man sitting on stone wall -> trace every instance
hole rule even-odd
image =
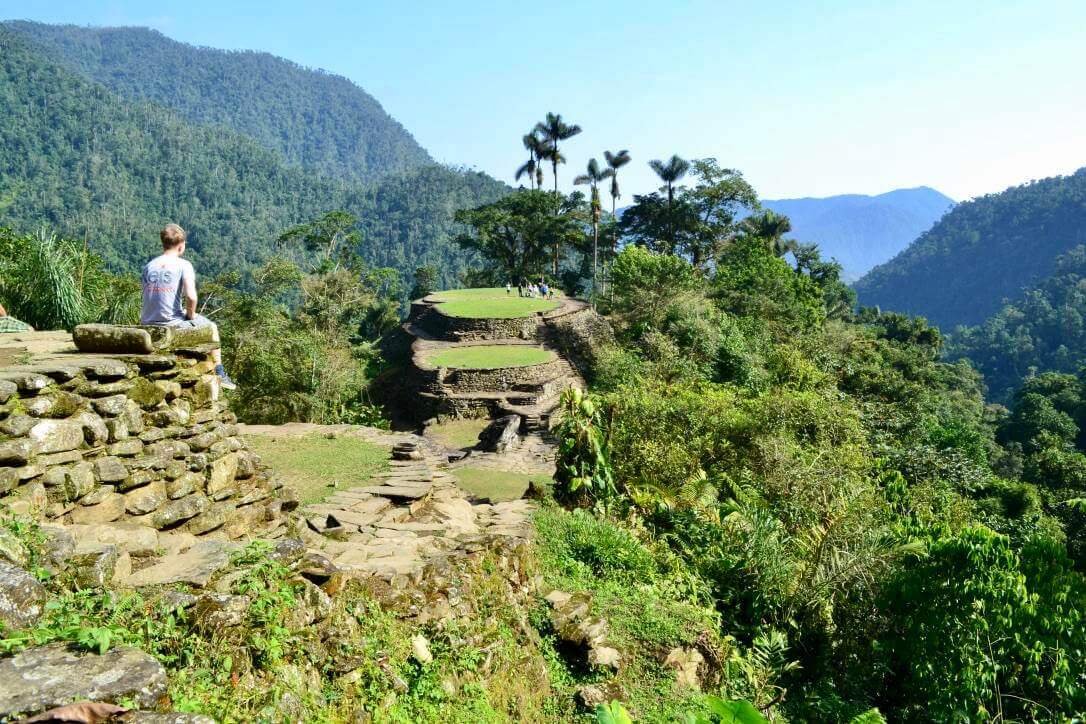
[[[197,298],[195,272],[191,263],[181,258],[186,249],[186,233],[178,224],[170,223],[160,233],[163,253],[146,264],[142,273],[142,301],[141,324],[197,329],[210,326],[215,343],[220,340],[217,326],[210,320],[196,312]],[[212,353],[216,373],[225,389],[237,389],[235,384],[223,368],[220,349],[216,348]]]

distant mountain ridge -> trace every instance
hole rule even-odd
[[[37,50],[72,72],[103,85],[125,99],[151,101],[178,113],[186,120],[204,125],[220,124],[249,137],[269,149],[280,153],[289,164],[332,177],[355,181],[372,181],[390,173],[406,171],[434,162],[402,125],[386,113],[377,100],[345,77],[310,69],[264,52],[221,50],[184,44],[147,28],[100,28],[6,20],[2,25],[30,42]]]
[[[43,227],[70,238],[85,239],[113,270],[132,273],[158,249],[157,232],[166,221],[179,221],[189,233],[191,253],[206,278],[224,272],[244,272],[278,252],[276,241],[282,230],[336,208],[356,214],[364,242],[357,251],[371,264],[395,267],[406,281],[417,266],[431,264],[439,269],[439,284],[452,286],[476,260],[454,244],[454,210],[492,201],[508,192],[507,186],[482,173],[464,172],[431,163],[384,176],[372,184],[330,177],[285,163],[282,154],[228,127],[189,122],[174,110],[147,100],[128,100],[59,64],[23,35],[0,23],[0,224],[28,233]]]
[[[892,258],[946,213],[956,202],[931,187],[923,187],[900,189],[876,195],[849,194],[820,198],[761,200],[763,206],[789,217],[793,230],[788,236],[805,243],[817,243],[824,258],[834,258],[843,265],[845,280],[854,281],[875,266]]]
[[[1045,178],[959,204],[895,258],[873,269],[855,285],[861,305],[879,305],[884,309],[925,316],[948,332],[958,325],[977,325],[1000,310],[1005,300],[1019,299],[1026,288],[1040,283],[1055,271],[1059,256],[1086,242],[1086,167],[1071,175]]]

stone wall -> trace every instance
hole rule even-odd
[[[589,306],[565,310],[544,316],[547,329],[547,341],[575,366],[580,374],[586,379],[591,379],[598,354],[603,347],[615,343],[614,333],[608,321]]]
[[[273,530],[280,522],[281,513],[297,505],[296,495],[277,481],[237,435],[236,419],[221,392],[210,355],[216,345],[201,333],[182,337],[153,335],[146,330],[95,325],[77,330],[78,349],[64,333],[0,334],[0,502],[14,511],[65,524],[128,523],[196,534],[235,538]],[[109,350],[113,352],[84,353],[80,349]]]
[[[467,341],[501,339],[521,339],[532,340],[536,338],[541,318],[538,313],[526,317],[508,318],[474,318],[450,316],[441,311],[437,305],[421,301],[412,304],[410,322],[434,338],[449,341]]]

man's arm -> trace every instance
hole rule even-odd
[[[197,299],[197,295],[194,269],[189,264],[183,275],[183,289],[186,302],[185,307],[185,318],[192,319],[196,316]]]

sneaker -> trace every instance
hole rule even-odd
[[[236,390],[237,386],[227,373],[222,364],[216,366],[215,371],[219,378],[221,387],[227,390]]]

